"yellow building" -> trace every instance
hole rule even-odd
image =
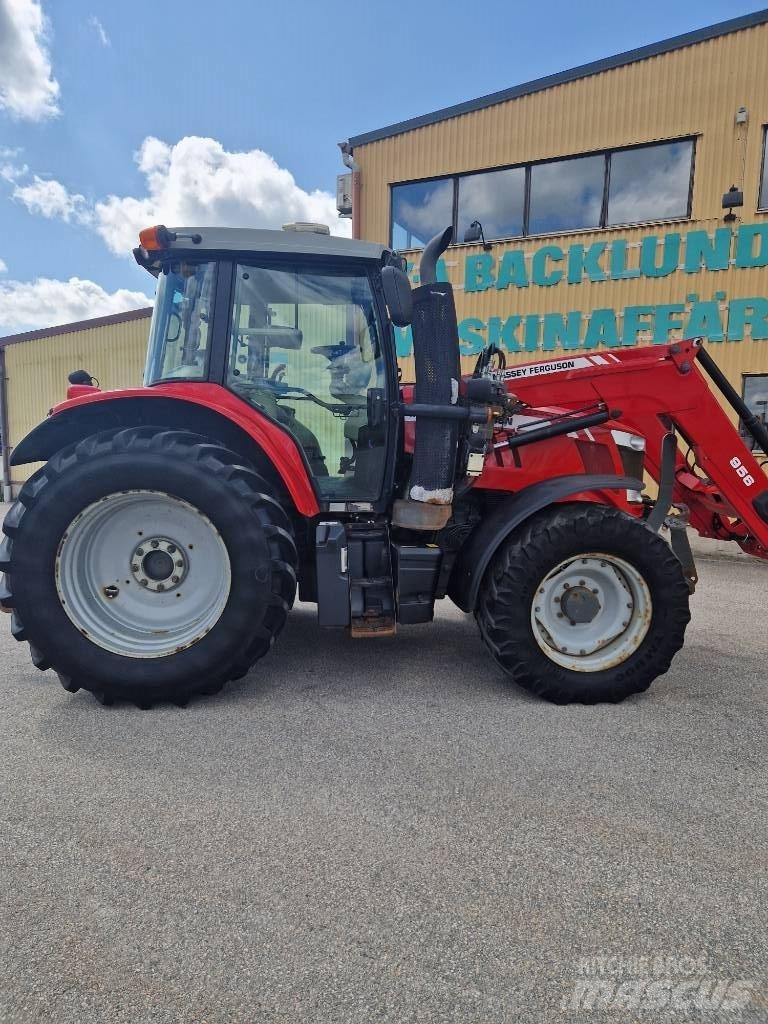
[[[151,307],[76,323],[0,338],[0,440],[3,456],[3,497],[8,501],[37,466],[8,467],[8,457],[13,447],[36,425],[44,419],[52,405],[65,399],[68,374],[75,370],[85,369],[95,377],[105,389],[123,386],[138,386],[142,383]]]
[[[768,112],[768,9],[350,138],[341,148],[352,174],[340,179],[341,204],[351,197],[354,236],[394,245],[418,265],[418,250],[430,236],[452,223],[456,242],[447,252],[442,271],[455,287],[464,367],[469,371],[482,347],[490,342],[504,349],[508,362],[528,361],[573,350],[660,343],[680,337],[705,336],[723,370],[763,419],[768,408],[768,160],[765,153]],[[411,343],[408,332],[400,332],[398,345],[405,380],[409,377]],[[482,226],[486,244],[463,244],[463,237],[474,221]]]

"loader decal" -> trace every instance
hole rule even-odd
[[[500,379],[507,380],[539,376],[576,369],[586,368],[593,366],[593,361],[587,357],[579,357],[575,358],[545,362],[524,366],[508,368],[500,373]],[[600,362],[605,362],[601,357]]]

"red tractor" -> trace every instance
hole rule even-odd
[[[13,465],[41,462],[4,521],[0,561],[0,606],[10,613],[13,636],[28,643],[36,667],[55,670],[66,690],[89,689],[105,704],[125,699],[145,708],[160,700],[182,704],[246,674],[277,638],[296,596],[316,603],[321,626],[348,628],[354,637],[389,637],[398,625],[431,622],[436,600],[447,596],[475,619],[496,662],[524,688],[556,703],[617,701],[648,688],[682,646],[696,574],[685,528],[689,523],[702,535],[733,540],[754,556],[768,558],[768,480],[714,397],[700,370],[708,371],[759,446],[768,451],[768,436],[696,340],[635,350],[583,353],[507,368],[498,349],[483,351],[472,375],[462,377],[452,287],[436,279],[436,260],[450,241],[450,229],[431,241],[421,257],[421,285],[412,291],[401,257],[379,245],[337,238],[309,224],[282,231],[148,228],[134,257],[158,281],[144,387],[102,393],[82,370],[72,375],[68,398],[13,451]],[[399,381],[393,324],[413,330],[415,383]],[[659,485],[656,499],[643,496],[645,473]]]

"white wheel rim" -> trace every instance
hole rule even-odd
[[[640,647],[650,627],[652,608],[650,591],[641,573],[632,565],[617,556],[601,553],[585,553],[561,562],[542,580],[536,590],[531,610],[531,625],[538,645],[548,658],[560,666],[579,672],[594,673],[614,667],[624,662]]]
[[[144,659],[165,657],[185,650],[201,640],[219,621],[229,598],[231,586],[231,565],[226,547],[215,525],[193,505],[159,491],[137,490],[108,495],[83,510],[66,529],[59,546],[56,563],[56,584],[62,607],[76,628],[97,647],[126,657]]]

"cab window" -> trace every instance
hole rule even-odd
[[[148,386],[165,380],[204,380],[207,375],[208,351],[216,270],[215,262],[192,263],[180,262],[166,267],[159,277],[150,333],[145,381]]]
[[[386,377],[377,317],[366,271],[287,270],[250,264],[237,266],[227,384],[235,393],[289,430],[303,449],[322,497],[374,501],[380,494],[386,458],[385,419],[377,413],[382,409]]]

